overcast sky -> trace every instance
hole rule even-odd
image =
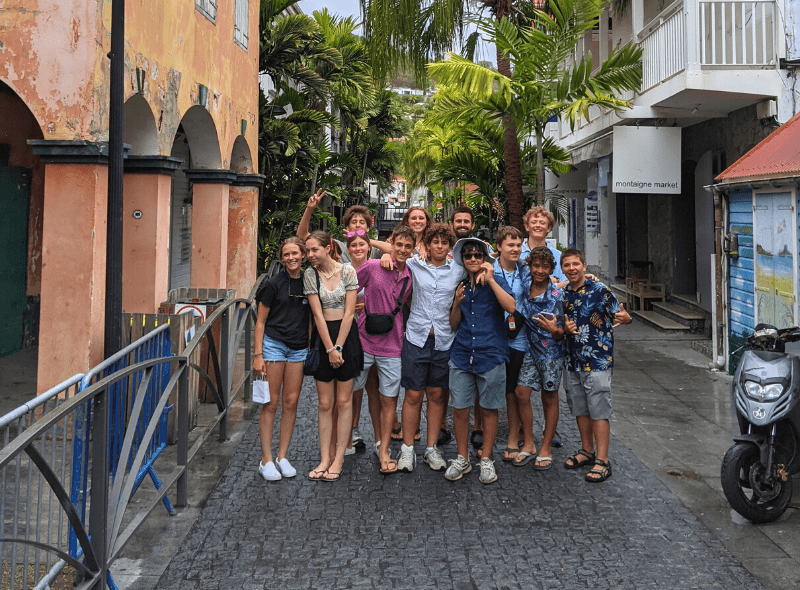
[[[360,5],[359,0],[300,0],[299,5],[303,12],[310,15],[315,11],[327,7],[329,12],[343,16],[351,15],[360,20]],[[495,50],[493,46],[489,46],[483,45],[479,50],[478,60],[488,60],[495,64]],[[474,26],[469,28],[474,31]],[[460,47],[454,50],[459,51]]]

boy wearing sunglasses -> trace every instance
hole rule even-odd
[[[510,287],[502,275],[495,275],[493,264],[488,261],[488,250],[484,242],[476,238],[466,238],[458,241],[453,251],[454,260],[462,263],[468,274],[456,291],[450,314],[450,324],[456,335],[450,354],[450,370],[449,381],[454,410],[453,421],[459,457],[451,461],[444,477],[451,481],[458,480],[473,469],[469,460],[469,414],[476,397],[482,410],[484,443],[480,453],[480,482],[486,484],[493,483],[497,478],[492,459],[492,450],[497,432],[499,409],[505,406],[506,363],[508,359],[508,340],[504,312],[513,314],[516,306]]]

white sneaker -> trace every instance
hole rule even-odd
[[[363,437],[357,428],[354,428],[352,435],[352,446],[357,449],[359,448],[363,449],[365,447],[365,443]]]
[[[460,455],[457,458],[450,461],[450,465],[445,472],[445,479],[451,481],[455,481],[460,479],[472,470],[472,466],[469,460]]]
[[[398,471],[412,472],[415,465],[416,457],[413,446],[402,444],[399,458],[397,462]]]
[[[442,453],[436,445],[426,451],[423,458],[425,463],[429,465],[432,470],[437,471],[444,470],[447,466]]]
[[[377,441],[374,445],[374,452],[377,457],[380,457],[379,452],[379,448],[381,444],[381,441]]]
[[[296,476],[297,472],[290,463],[287,458],[283,458],[276,463],[283,477],[291,478]]]
[[[353,455],[356,453],[356,449],[353,447],[347,447],[345,450],[345,456],[348,456]]]
[[[259,472],[264,479],[268,481],[277,481],[283,479],[281,474],[276,467],[274,463],[270,461],[265,465],[259,464]]]
[[[494,462],[487,457],[485,457],[479,462],[480,472],[479,479],[482,484],[490,484],[494,482],[498,479],[494,466]]]

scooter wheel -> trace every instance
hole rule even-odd
[[[760,461],[760,450],[756,445],[749,443],[736,443],[728,449],[723,459],[721,470],[721,483],[723,491],[732,508],[747,519],[756,524],[772,522],[778,519],[787,509],[792,497],[792,479],[782,483],[779,479],[770,487],[763,480],[763,468]]]

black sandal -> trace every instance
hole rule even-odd
[[[580,468],[586,465],[594,464],[596,457],[595,453],[591,453],[582,448],[567,458],[564,465],[566,469],[571,470]],[[578,454],[588,458],[584,460],[578,460]]]
[[[593,483],[599,483],[605,481],[612,475],[612,471],[610,463],[598,459],[594,461],[596,466],[601,466],[601,470],[591,469],[585,476],[585,481]],[[599,475],[599,477],[592,477],[591,474]]]

